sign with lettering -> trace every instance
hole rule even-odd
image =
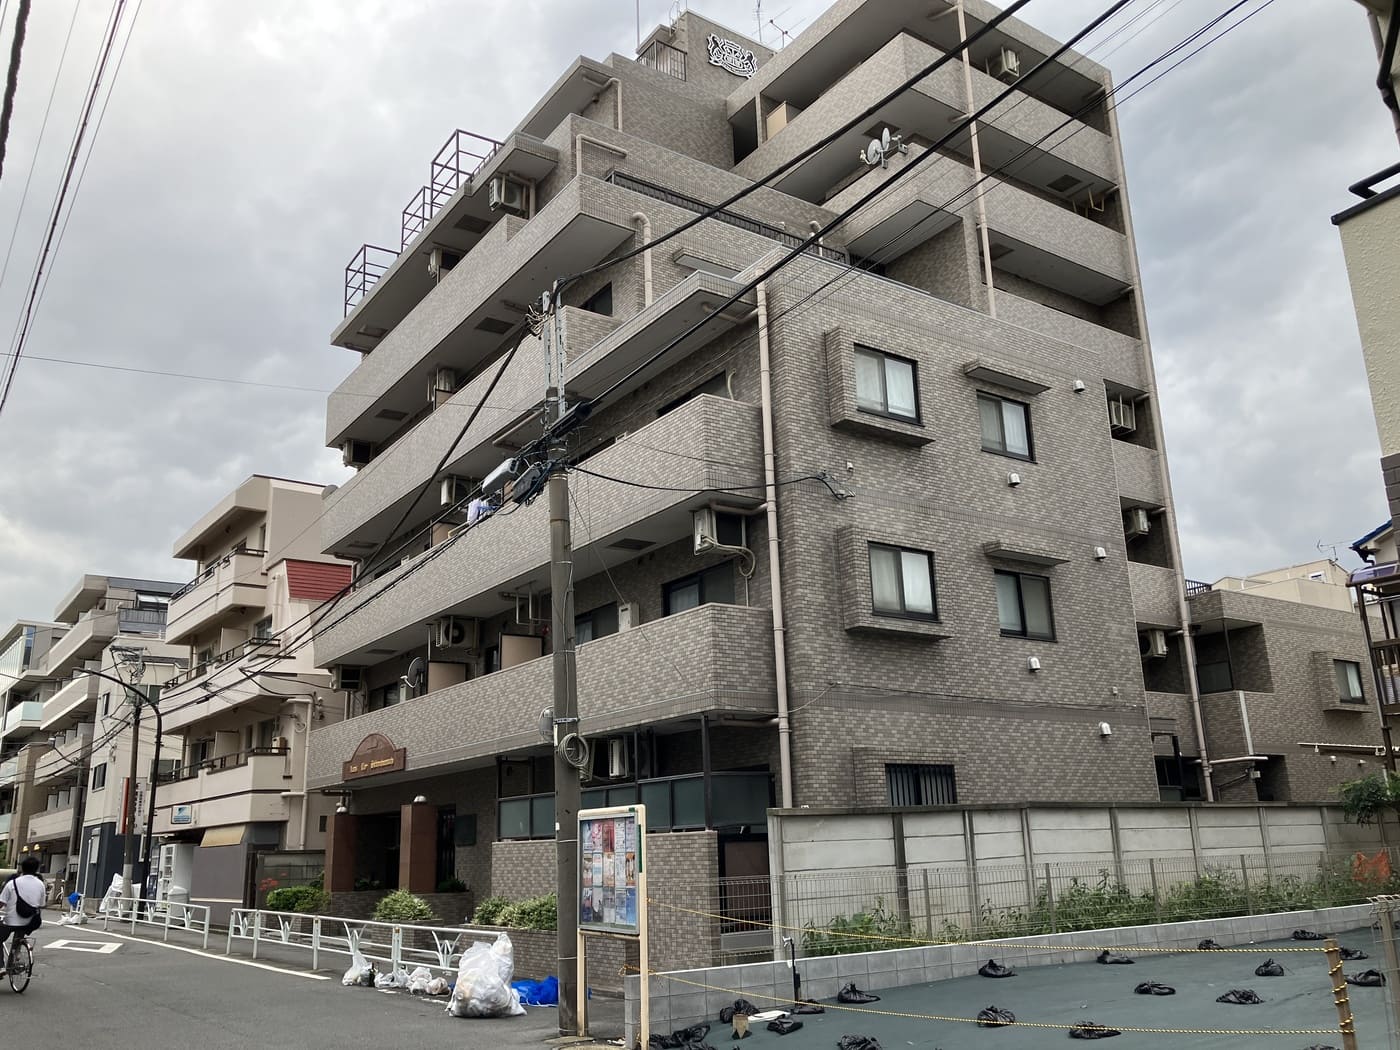
[[[188,825],[193,823],[192,805],[188,804],[176,804],[171,807],[171,812],[170,821],[172,825]]]
[[[712,33],[708,36],[707,47],[710,64],[716,65],[737,76],[748,78],[754,76],[757,70],[757,65],[755,53],[734,41]]]
[[[375,733],[366,737],[356,749],[349,760],[343,763],[342,776],[347,780],[403,770],[406,766],[406,748],[398,748],[384,735]]]
[[[638,936],[645,919],[645,805],[583,810],[579,814],[579,926],[586,930],[634,936]]]

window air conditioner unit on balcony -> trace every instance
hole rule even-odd
[[[1113,433],[1133,433],[1136,429],[1136,407],[1134,402],[1119,397],[1108,401],[1110,428]]]
[[[332,674],[332,691],[356,692],[363,688],[363,667],[354,665],[341,665],[334,668]]]
[[[489,208],[493,211],[504,211],[524,216],[526,209],[526,186],[521,182],[502,176],[498,176],[490,180],[488,195]]]
[[[343,466],[359,468],[365,466],[372,457],[372,447],[370,442],[352,439],[341,445]]]
[[[610,737],[608,741],[608,779],[624,779],[630,775],[630,757],[628,749],[628,737]]]
[[[713,548],[718,542],[718,533],[716,513],[714,509],[709,507],[703,507],[692,511],[693,523],[693,551],[697,554],[703,553]]]
[[[473,619],[455,616],[446,616],[434,621],[433,640],[435,647],[440,649],[455,648],[473,649],[477,647],[478,633],[478,622]]]
[[[1167,636],[1165,630],[1153,628],[1140,633],[1140,650],[1142,655],[1157,659],[1166,657],[1168,652]]]
[[[469,479],[453,476],[441,479],[440,486],[440,507],[447,507],[454,506],[468,499],[473,488]]]
[[[1130,539],[1146,535],[1150,532],[1151,524],[1147,510],[1143,508],[1133,508],[1127,512],[1125,520],[1125,535]]]
[[[445,273],[454,268],[463,258],[463,253],[449,248],[434,247],[430,250],[427,271],[430,278],[437,280]]]
[[[437,368],[431,380],[428,398],[429,402],[436,403],[439,392],[449,394],[457,390],[459,379],[457,372],[450,368]]]
[[[1001,48],[996,58],[991,62],[989,72],[998,79],[1008,83],[1013,82],[1021,76],[1020,70],[1019,57],[1016,51],[1008,48]]]

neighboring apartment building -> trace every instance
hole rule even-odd
[[[157,788],[154,830],[162,838],[164,880],[189,892],[192,903],[209,906],[218,922],[234,907],[253,902],[250,857],[267,851],[322,849],[325,821],[335,801],[305,791],[306,740],[310,728],[337,716],[343,705],[328,702],[329,676],[316,670],[309,640],[296,644],[311,629],[313,611],[350,582],[350,567],[318,552],[322,486],[254,474],[212,508],[174,543],[174,557],[195,563],[195,576],[171,600],[167,638],[189,657],[189,669],[166,684],[161,701],[166,733],[182,736],[185,745]]]
[[[733,207],[652,251],[576,283],[562,297],[571,395],[613,394],[571,441],[578,689],[583,731],[594,743],[584,805],[644,800],[653,829],[699,834],[658,836],[653,859],[685,854],[692,876],[766,872],[766,807],[1158,798],[1154,736],[1195,755],[1194,683],[1180,639],[1186,610],[1115,117],[1101,100],[1108,72],[1072,53],[979,124],[981,171],[965,134],[732,309],[717,310],[763,264],[924,154],[969,106],[989,99],[1057,45],[1013,19],[972,49],[970,68],[950,62],[870,120]],[[657,237],[780,166],[958,43],[955,12],[877,0],[841,0],[777,54],[689,10],[647,38],[638,58],[577,59],[511,132],[463,162],[469,136],[454,134],[404,216],[400,251],[361,250],[347,270],[347,316],[332,338],[361,357],[328,401],[327,438],[359,472],[325,499],[323,549],[359,562],[356,589],[317,632],[316,657],[351,691],[345,720],[313,731],[308,787],[343,794],[328,847],[329,887],[396,883],[418,890],[460,877],[476,895],[551,887],[554,823],[550,748],[540,737],[551,703],[547,501],[504,509],[467,527],[463,504],[480,480],[539,431],[547,353],[532,335],[508,358],[527,309],[555,280]],[[872,167],[856,159],[886,127],[910,148]],[[791,764],[786,770],[775,720],[783,695],[791,712]],[[768,515],[762,483],[770,433],[779,491]],[[1098,97],[1059,145],[1042,137]],[[700,322],[704,326],[638,375],[632,370]],[[968,0],[969,33],[1000,12]],[[978,205],[968,192],[982,173],[1004,165]],[[785,615],[786,635],[774,635],[774,600]],[[759,353],[772,356],[770,399]]]
[[[48,748],[47,742],[31,745],[30,741],[42,707],[43,677],[40,671],[49,648],[67,632],[68,625],[38,620],[19,620],[10,626],[0,638],[0,815],[0,858],[6,866],[13,866],[22,849],[28,846],[25,834],[32,811],[46,807],[47,793],[34,788],[33,765]]]
[[[1332,559],[1321,559],[1243,577],[1227,576],[1215,581],[1209,588],[1219,591],[1228,590],[1246,592],[1258,596],[1336,609],[1340,611],[1351,611],[1354,607],[1353,594],[1348,588],[1349,572]],[[1188,594],[1202,586],[1188,581]]]

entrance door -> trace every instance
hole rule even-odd
[[[456,878],[455,853],[455,826],[456,820],[455,805],[440,806],[438,811],[437,832],[436,882],[439,887],[444,883]]]

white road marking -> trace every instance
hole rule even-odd
[[[197,949],[106,931],[100,931],[103,936],[114,937],[125,941],[192,954],[214,961],[253,967],[267,971],[319,981],[330,981],[330,976],[289,969],[238,957],[215,954]],[[40,948],[46,947],[40,943]]]
[[[122,946],[118,943],[95,941],[81,941],[61,939],[46,943],[44,948],[66,950],[97,954],[111,954],[117,951]]]

